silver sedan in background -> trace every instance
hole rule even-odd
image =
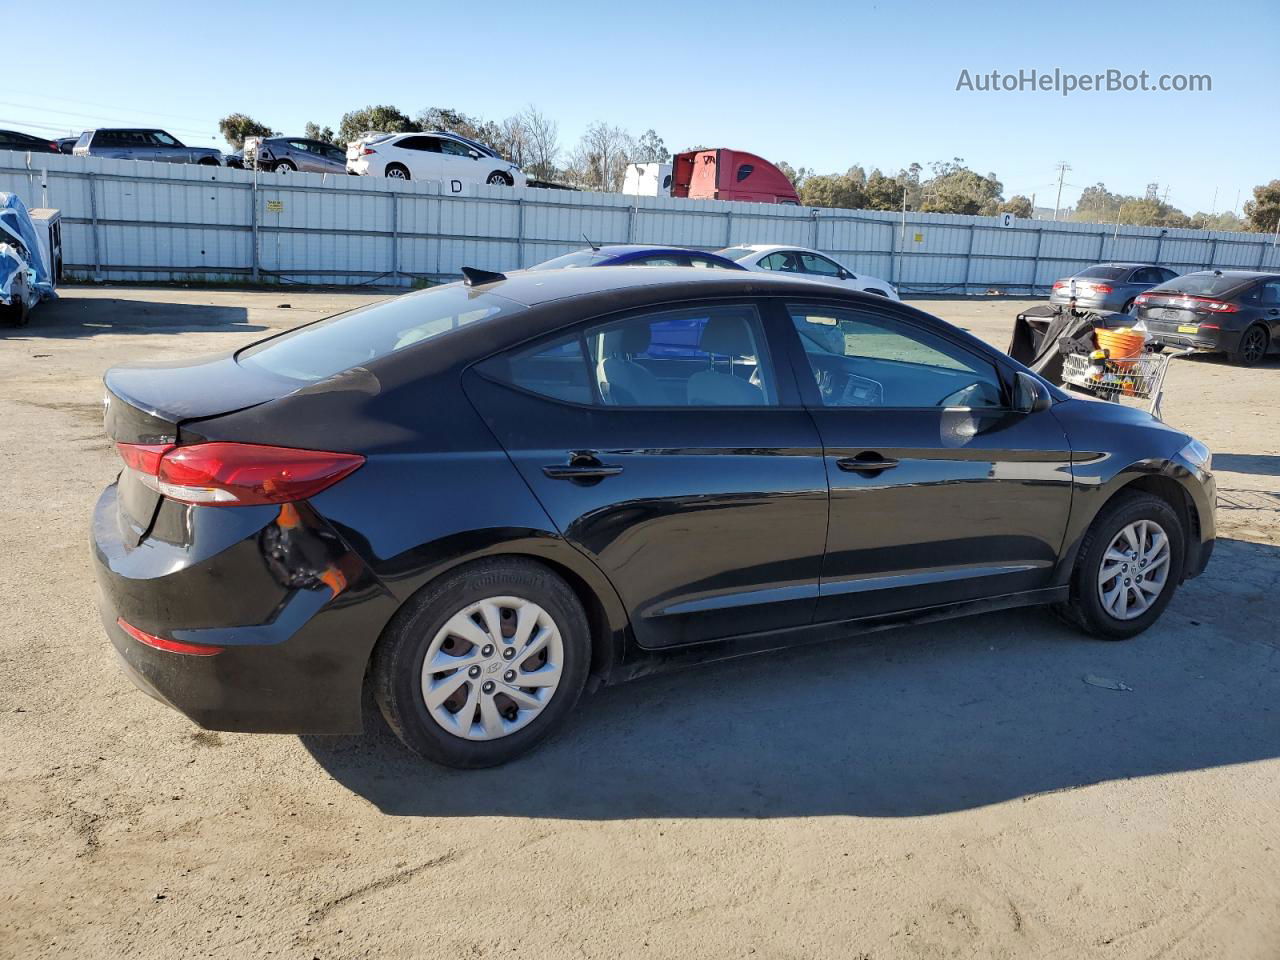
[[[1105,263],[1091,266],[1076,274],[1056,281],[1051,288],[1050,304],[1072,307],[1079,312],[1128,312],[1132,307],[1135,298],[1141,293],[1178,276],[1174,270],[1145,263]]]
[[[268,138],[250,137],[245,140],[244,155],[245,169],[252,169],[255,157],[258,169],[285,174],[296,172],[309,172],[346,174],[346,151],[342,148],[323,141],[297,137],[274,137]]]

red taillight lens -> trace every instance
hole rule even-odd
[[[366,460],[360,455],[249,444],[212,442],[181,447],[117,444],[123,459],[145,485],[167,497],[181,502],[212,506],[231,506],[287,503],[314,496],[360,467]]]
[[[225,648],[218,646],[195,644],[173,640],[155,635],[142,630],[130,624],[122,618],[117,618],[117,625],[133,639],[147,646],[168,652],[194,656],[211,656],[221,653]]]
[[[1093,287],[1094,292],[1098,294],[1108,294],[1113,291],[1113,287],[1106,284],[1094,284]]]
[[[1147,294],[1139,294],[1135,299],[1134,303],[1138,306],[1143,306],[1149,302],[1150,298]]]
[[[361,149],[361,155],[371,155],[376,154],[376,150],[366,146]]]
[[[1068,282],[1063,280],[1058,281],[1054,282],[1052,288],[1056,290],[1065,288],[1068,286]]]
[[[158,474],[160,461],[165,452],[173,448],[172,444],[158,445],[132,444],[118,443],[117,448],[127,467],[142,474],[154,477]]]
[[[1205,308],[1216,313],[1226,313],[1237,312],[1238,308],[1235,304],[1221,301],[1211,300],[1204,300],[1203,305]]]

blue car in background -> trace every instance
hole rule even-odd
[[[595,246],[546,261],[529,268],[533,271],[583,267],[616,266],[692,267],[705,269],[746,270],[740,264],[717,254],[680,248],[646,245],[605,245]],[[681,359],[709,361],[713,355],[699,349],[704,320],[673,320],[651,325],[652,337],[646,349],[635,353],[633,359]]]
[[[595,246],[558,257],[528,268],[532,270],[542,270],[602,266],[667,266],[741,270],[746,269],[733,261],[717,254],[679,248],[648,245],[630,244]]]

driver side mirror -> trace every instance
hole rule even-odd
[[[469,151],[469,155],[472,159],[477,160],[481,159],[481,154],[473,149]]]
[[[1040,381],[1030,374],[1024,371],[1020,371],[1016,374],[1015,397],[1015,408],[1018,412],[1029,414],[1048,410],[1052,404],[1052,398],[1048,390]]]

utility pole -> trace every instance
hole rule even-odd
[[[905,233],[907,205],[907,190],[904,186],[903,193],[900,244],[900,249],[905,249]]]
[[[1057,194],[1055,202],[1055,208],[1053,220],[1057,222],[1060,207],[1061,195],[1065,174],[1071,167],[1065,161],[1061,161],[1057,164],[1058,176]]]
[[[1216,215],[1216,205],[1218,194],[1218,187],[1215,187],[1215,189],[1211,206],[1211,212],[1210,216],[1212,217]]]

